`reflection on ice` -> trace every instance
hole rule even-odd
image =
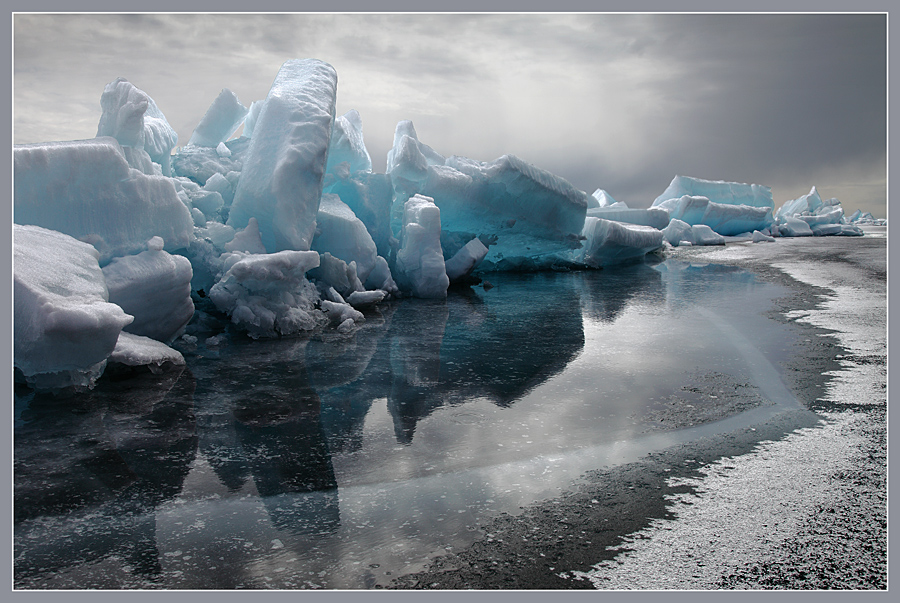
[[[446,301],[411,299],[370,308],[361,327],[352,334],[253,342],[212,310],[189,328],[195,343],[180,345],[188,366],[158,375],[122,368],[105,376],[92,391],[66,400],[19,390],[15,434],[15,573],[17,587],[263,588],[367,588],[386,584],[399,573],[421,569],[430,557],[471,544],[485,519],[559,492],[584,471],[718,429],[733,429],[760,415],[752,410],[721,422],[672,431],[741,411],[747,406],[728,407],[729,391],[758,391],[767,404],[789,404],[769,359],[785,353],[785,334],[762,317],[776,289],[737,269],[668,262],[595,272],[496,275],[493,288],[451,289]],[[700,376],[696,391],[681,391],[687,374]],[[767,406],[756,411],[772,413],[782,406]],[[657,421],[663,403],[666,422]]]

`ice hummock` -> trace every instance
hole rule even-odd
[[[87,140],[14,145],[14,223],[40,226],[61,232],[94,245],[100,253],[100,262],[103,266],[114,257],[129,255],[142,251],[147,241],[154,236],[160,236],[165,242],[167,251],[171,252],[188,246],[193,236],[194,223],[189,209],[178,196],[172,179],[164,176],[151,176],[129,166],[121,146],[115,138],[105,136]]]
[[[234,251],[226,261],[227,270],[221,279],[209,290],[209,298],[219,310],[229,315],[233,323],[254,338],[296,334],[305,331],[310,331],[324,323],[324,316],[315,308],[319,298],[317,290],[304,276],[307,271],[319,265],[319,254],[314,251],[301,251],[286,250],[269,254],[247,254]]]
[[[101,374],[123,328],[134,320],[119,306],[109,302],[105,279],[98,262],[99,254],[94,247],[62,233],[35,226],[15,224],[13,229],[14,243],[14,364],[31,386],[41,389],[73,387],[77,389],[88,389]]]
[[[285,250],[308,251],[315,233],[316,221],[334,120],[337,85],[337,75],[333,67],[324,62],[312,59],[286,61],[280,69],[258,116],[248,148],[244,156],[242,169],[227,223],[234,228],[244,228],[251,217],[257,218],[263,243],[270,253]]]

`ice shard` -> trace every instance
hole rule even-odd
[[[216,147],[230,138],[240,126],[246,117],[248,110],[239,100],[234,92],[225,87],[213,102],[193,132],[188,144],[206,147]]]
[[[337,74],[331,65],[313,59],[286,61],[280,69],[258,116],[246,154],[227,223],[237,229],[244,227],[252,216],[257,219],[263,243],[269,253],[285,250],[309,251],[316,228],[316,220],[334,119],[337,84]]]

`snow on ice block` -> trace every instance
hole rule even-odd
[[[146,242],[154,235],[164,239],[168,252],[189,246],[193,234],[193,219],[189,210],[178,196],[172,179],[162,176],[149,176],[129,167],[119,143],[111,136],[80,141],[40,143],[14,146],[14,223],[40,226],[65,233],[95,246],[100,253],[100,264],[105,265],[113,257],[129,255],[142,251]]]
[[[112,136],[124,147],[130,147],[146,151],[153,162],[160,164],[163,175],[170,175],[170,156],[177,143],[177,134],[151,97],[123,78],[118,78],[105,87],[100,101],[102,112],[98,126],[97,137]]]
[[[204,147],[216,147],[230,138],[240,126],[249,111],[239,100],[234,92],[225,87],[213,102],[193,132],[188,144]],[[227,157],[231,154],[229,150]]]
[[[364,283],[374,268],[377,255],[377,248],[365,225],[336,194],[324,194],[321,199],[317,218],[318,232],[313,240],[312,248],[320,253],[328,253],[348,263],[356,261],[357,277]]]
[[[270,253],[285,250],[309,250],[316,228],[316,215],[318,211],[334,117],[337,83],[336,71],[329,64],[313,59],[285,61],[278,73],[258,117],[246,154],[227,223],[236,228],[243,228],[251,217],[257,218],[263,243]]]
[[[372,163],[363,138],[361,117],[356,110],[352,110],[347,113],[335,119],[331,135],[326,172],[333,173],[335,168],[338,164],[346,162],[350,173],[361,171],[369,173],[372,169]]]
[[[121,330],[133,320],[120,306],[109,302],[104,276],[98,263],[98,253],[94,247],[62,233],[34,226],[14,225],[14,365],[31,385],[39,389],[52,389],[72,386],[78,389],[90,388],[103,371],[108,357],[114,349]]]
[[[434,203],[433,199],[420,195],[416,195],[406,201],[404,207],[404,220],[401,238],[401,247],[396,259],[397,281],[402,290],[411,292],[413,296],[423,298],[446,298],[449,283],[440,242],[441,226],[441,211]]]
[[[285,251],[269,254],[250,254],[234,253],[225,262],[227,270],[223,276],[209,291],[209,297],[219,310],[231,316],[231,322],[254,338],[293,334],[314,329],[326,321],[325,317],[314,305],[320,300],[317,290],[305,277],[305,273],[319,265],[319,253],[312,251]]]
[[[119,336],[115,347],[108,360],[109,365],[120,364],[127,366],[147,366],[152,372],[157,373],[167,363],[177,366],[185,366],[185,361],[181,353],[158,340],[122,331]]]
[[[645,209],[634,209],[623,207],[602,206],[597,208],[589,208],[586,215],[608,220],[652,227],[660,230],[664,229],[668,225],[670,220],[668,211],[662,208],[657,207],[653,207]]]
[[[712,181],[689,177],[676,175],[665,191],[653,202],[652,206],[659,206],[663,201],[689,196],[703,196],[715,203],[730,205],[745,205],[770,209],[774,212],[774,203],[770,187],[762,185],[720,181]]]
[[[594,217],[586,217],[583,234],[586,238],[582,248],[573,252],[573,261],[595,268],[624,263],[641,258],[649,252],[659,248],[663,245],[663,232],[653,227],[616,222]]]
[[[118,305],[127,313],[134,316],[134,321],[124,329],[130,333],[147,337],[169,344],[181,335],[194,313],[194,304],[190,297],[193,272],[190,261],[186,257],[169,254],[162,250],[163,240],[156,236],[148,244],[148,250],[136,255],[117,258],[102,269],[109,294],[109,301]]]

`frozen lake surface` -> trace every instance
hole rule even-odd
[[[352,589],[385,586],[399,575],[422,570],[434,557],[460,549],[485,536],[480,526],[493,517],[559,494],[590,469],[632,461],[645,453],[704,436],[739,429],[800,406],[780,378],[777,367],[790,352],[797,332],[766,315],[785,290],[737,267],[670,260],[594,272],[491,276],[492,287],[453,291],[445,303],[411,299],[381,305],[354,336],[256,341],[229,335],[182,348],[188,368],[159,375],[107,375],[92,393],[61,399],[16,390],[14,573],[16,588],[315,588]],[[210,338],[224,327],[212,319],[203,327]]]

